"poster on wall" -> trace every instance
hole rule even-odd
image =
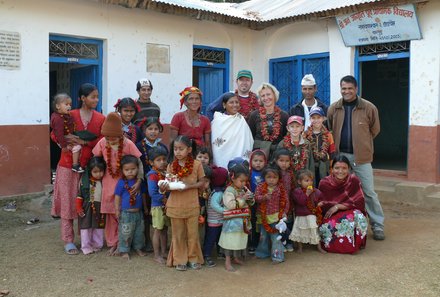
[[[170,73],[170,46],[161,44],[153,44],[147,43],[147,72],[162,73]]]
[[[21,42],[20,33],[16,32],[0,31],[0,69],[12,70],[16,70],[20,69],[21,59]]]
[[[336,17],[336,21],[346,46],[357,46],[371,44],[394,42],[409,40],[422,39],[414,4],[408,4],[406,5],[399,5],[387,7],[379,7],[365,10],[341,16]]]

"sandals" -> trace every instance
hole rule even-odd
[[[185,271],[187,270],[187,266],[184,264],[180,264],[176,265],[176,270],[179,271]]]
[[[197,270],[201,269],[201,267],[202,267],[200,263],[193,263],[189,262],[188,265],[190,269]]]
[[[36,224],[40,222],[39,218],[36,217],[31,219],[26,222],[27,225],[32,225]]]
[[[69,243],[65,245],[64,249],[66,253],[66,254],[71,255],[78,255],[79,253],[79,252],[76,246],[72,243]]]

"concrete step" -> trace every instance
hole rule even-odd
[[[440,208],[440,191],[427,195],[424,199],[424,206],[428,207],[429,208]]]
[[[396,198],[395,187],[393,186],[387,186],[379,185],[375,184],[375,190],[379,197],[379,200],[383,203],[391,204],[392,203],[396,202]]]

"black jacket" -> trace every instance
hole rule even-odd
[[[292,107],[289,112],[289,116],[291,116],[295,115],[300,116],[305,120],[304,109],[302,103],[304,99],[302,99],[302,100]],[[315,98],[317,102],[317,106],[322,108],[324,112],[325,115],[327,115],[327,112],[328,106],[322,102],[317,98]]]

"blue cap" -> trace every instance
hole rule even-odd
[[[323,109],[321,107],[315,106],[317,107],[314,107],[310,110],[309,115],[310,117],[315,114],[317,114],[323,117],[325,117],[325,115]]]

